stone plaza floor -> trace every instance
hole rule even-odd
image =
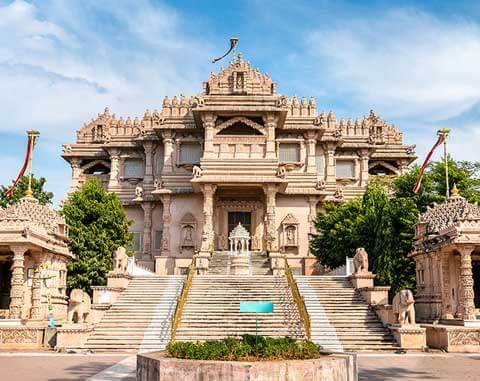
[[[19,352],[0,352],[0,380],[17,381],[111,381],[116,380],[135,381],[135,357],[130,354],[59,354],[44,352],[33,353]],[[444,353],[432,354],[415,353],[402,355],[394,354],[362,354],[358,356],[359,372],[359,381],[391,381],[395,380],[404,381],[480,381],[480,354],[448,354]]]

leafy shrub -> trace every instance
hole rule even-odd
[[[277,338],[247,335],[243,335],[242,339],[230,338],[216,341],[196,342],[178,342],[168,344],[167,351],[171,357],[184,359],[205,360],[239,361],[246,360],[311,359],[320,357],[321,346],[315,344],[309,341],[296,341],[290,338]]]

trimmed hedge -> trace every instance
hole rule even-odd
[[[178,342],[167,344],[167,351],[171,357],[183,359],[233,361],[270,360],[293,360],[312,359],[321,357],[321,346],[309,341],[296,341],[290,338],[276,338],[248,335],[244,335],[242,339],[230,338],[216,341],[196,342]]]

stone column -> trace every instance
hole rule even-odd
[[[211,113],[202,114],[202,118],[203,126],[205,131],[204,152],[204,158],[213,158],[214,154],[213,138],[214,136],[215,123],[217,116]]]
[[[214,244],[213,217],[213,203],[214,195],[216,190],[216,186],[212,184],[203,184],[203,197],[204,195],[203,211],[204,219],[202,235],[201,254],[209,254],[212,252]]]
[[[326,153],[326,182],[331,184],[335,184],[336,182],[336,174],[335,153],[335,148],[336,148],[334,144],[326,144],[324,148],[324,152]]]
[[[460,296],[459,300],[462,317],[463,320],[475,320],[475,310],[474,299],[473,280],[472,267],[471,254],[474,250],[474,247],[469,246],[465,246],[458,249],[460,253]]]
[[[24,302],[25,283],[24,276],[24,256],[27,248],[23,246],[14,246],[10,248],[14,254],[13,259],[13,263],[11,268],[12,272],[11,282],[10,301],[10,318],[14,319],[18,319],[22,318],[22,313]]]
[[[277,188],[275,184],[269,184],[264,186],[264,190],[266,197],[266,237],[267,249],[270,253],[278,253],[279,249],[278,242],[278,237],[276,223],[276,198]]]
[[[368,166],[369,158],[368,151],[367,149],[364,149],[360,150],[360,186],[366,186],[368,181],[369,175],[368,170],[369,170]]]
[[[315,226],[314,222],[317,215],[317,205],[319,201],[318,196],[306,196],[307,200],[309,204],[309,209],[308,220],[310,227],[310,233],[315,234],[316,232]]]
[[[143,242],[143,256],[146,258],[153,258],[152,255],[152,211],[155,205],[151,202],[142,202],[141,205],[144,212],[144,219]]]
[[[81,161],[77,158],[72,158],[71,160],[70,158],[70,163],[72,171],[72,177],[70,191],[72,193],[76,191],[79,187],[80,178],[82,173],[82,171],[80,165]]]
[[[162,133],[164,148],[164,159],[163,172],[166,174],[171,174],[173,171],[173,159],[174,145],[173,134],[172,132],[167,130]]]
[[[40,278],[42,276],[41,269],[41,265],[42,263],[38,258],[35,262],[34,277],[32,281],[31,298],[32,298],[31,315],[31,319],[38,320],[42,319],[41,301],[42,281]]]
[[[117,187],[119,185],[120,165],[120,150],[118,149],[111,149],[110,151],[109,149],[110,158],[111,162],[110,175],[108,187],[109,191],[113,188]]]
[[[145,141],[144,140],[143,145],[145,156],[145,172],[143,181],[145,188],[150,188],[152,187],[154,178],[153,177],[153,162],[154,142],[152,141]]]
[[[442,319],[451,319],[453,318],[451,298],[450,282],[449,269],[449,256],[453,254],[447,252],[439,252],[440,259],[441,271],[442,299],[441,315]]]
[[[274,159],[278,156],[276,155],[275,134],[275,130],[277,126],[278,118],[275,114],[268,114],[263,117],[264,122],[267,136],[266,145],[266,159]]]
[[[170,232],[171,214],[170,210],[171,200],[171,194],[162,194],[161,199],[163,206],[163,213],[162,217],[163,221],[162,243],[162,247],[161,254],[163,256],[170,256]]]
[[[316,132],[312,131],[310,131],[305,134],[306,143],[307,147],[307,165],[306,172],[311,173],[316,173],[316,141],[317,143],[316,135],[317,137]]]

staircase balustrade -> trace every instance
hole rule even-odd
[[[180,322],[182,315],[184,306],[187,300],[190,289],[193,281],[193,277],[196,271],[196,256],[194,256],[188,270],[188,273],[183,285],[181,293],[177,300],[177,303],[174,315],[172,320],[171,335],[171,342],[175,341],[176,332]]]
[[[300,293],[296,282],[293,276],[293,274],[286,258],[285,259],[285,275],[289,286],[291,290],[292,296],[297,306],[300,316],[300,318],[304,327],[307,340],[311,340],[311,326],[310,317],[307,310],[303,296]]]

